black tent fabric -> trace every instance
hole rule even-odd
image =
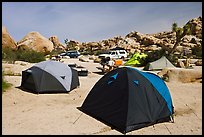
[[[27,70],[22,71],[22,79],[20,88],[27,90],[30,90],[31,92],[38,93],[48,93],[69,92],[74,89],[78,87],[80,85],[78,75],[78,71],[71,68],[67,65],[57,61],[47,60],[49,61],[43,61],[39,63],[36,64],[30,68],[26,69]]]
[[[172,101],[169,90],[163,80],[156,75],[152,73],[142,72],[136,69],[129,67],[124,67],[113,70],[105,75],[96,83],[87,96],[82,105],[78,109],[85,113],[114,128],[122,133],[126,133],[131,131],[137,129],[160,122],[166,121],[170,121],[174,112],[173,109]]]

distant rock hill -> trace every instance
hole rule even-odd
[[[38,52],[41,52],[48,53],[54,50],[65,50],[65,46],[59,42],[58,37],[56,36],[52,36],[49,38],[47,38],[42,35],[38,32],[32,31],[25,35],[20,41],[16,42],[15,41],[9,34],[6,29],[7,28],[3,26],[2,29],[2,48],[11,47],[11,48],[16,50],[19,49],[30,49],[34,50]]]
[[[166,49],[171,49],[176,41],[176,36],[175,32],[170,31],[168,32],[161,32],[154,34],[143,34],[139,32],[135,31],[132,31],[124,37],[119,36],[105,40],[104,40],[97,42],[91,42],[79,44],[81,43],[77,42],[76,41],[76,46],[80,49],[86,50],[88,48],[92,48],[92,50],[107,49],[113,48],[117,46],[119,47],[123,47],[124,48],[130,52],[134,53],[135,52],[140,52],[141,50],[145,51],[146,50],[159,50],[163,48]],[[180,44],[180,46],[178,46],[176,50],[177,52],[181,52],[184,50],[192,50],[190,49],[196,46],[202,46],[202,19],[203,18],[199,17],[198,18],[192,19],[185,24],[191,24],[191,27],[192,35],[186,35],[182,40]]]
[[[153,51],[163,49],[169,49],[173,48],[173,46],[176,40],[176,36],[175,32],[169,31],[161,32],[153,34],[143,34],[139,32],[135,31],[133,31],[129,33],[124,37],[120,36],[118,36],[96,42],[86,42],[80,43],[82,42],[70,40],[70,44],[77,49],[83,52],[86,51],[96,51],[107,50],[116,47],[120,47],[124,48],[129,52],[131,53],[145,51]],[[13,48],[29,48],[37,51],[44,52],[49,52],[54,50],[57,49],[66,50],[64,45],[60,43],[57,36],[52,36],[48,39],[43,36],[38,32],[31,32],[27,34],[24,38],[16,43],[7,32],[5,27],[2,27],[2,48],[10,46]],[[190,24],[192,33],[192,35],[186,35],[181,41],[180,45],[176,49],[176,54],[179,54],[185,50],[192,52],[192,48],[197,47],[202,47],[202,17],[198,17],[190,20],[185,25]],[[69,49],[69,46],[66,48]]]
[[[2,48],[10,47],[15,50],[17,49],[17,45],[15,41],[10,35],[7,30],[6,27],[3,26],[2,29]]]
[[[43,36],[38,32],[31,32],[29,33],[21,40],[17,42],[18,48],[25,49],[32,49],[39,52],[51,52],[54,48],[54,46],[52,42],[48,39]]]

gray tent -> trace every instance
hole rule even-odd
[[[162,69],[167,67],[172,68],[176,67],[164,56],[161,57],[161,58],[153,62],[147,64],[144,68],[144,70],[162,70]]]
[[[49,60],[47,61],[43,61],[41,62],[36,64],[30,68],[26,70],[22,71],[22,75],[21,88],[25,89],[30,90],[33,92],[40,93],[59,92],[68,92],[77,87],[80,85],[79,82],[78,74],[77,70],[75,70],[71,68],[67,65],[63,63],[56,61]]]

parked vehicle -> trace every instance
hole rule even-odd
[[[126,50],[110,50],[108,53],[102,54],[99,55],[99,58],[105,58],[109,57],[111,59],[120,59],[118,58],[122,59],[127,58],[127,54]]]
[[[71,50],[64,53],[61,53],[60,56],[63,57],[75,58],[79,58],[77,57],[80,56],[80,52],[76,50]]]

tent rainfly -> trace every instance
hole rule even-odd
[[[67,65],[63,63],[56,61],[49,60],[47,61],[43,61],[39,63],[36,64],[30,68],[26,69],[27,70],[22,71],[22,78],[21,85],[20,87],[24,89],[29,90],[36,93],[43,93],[62,92],[68,92],[76,88],[80,85],[77,71],[71,68]]]
[[[168,68],[166,67],[171,68],[175,68],[175,66],[164,56],[161,57],[161,58],[153,62],[147,64],[144,68],[144,70],[162,70],[164,68]]]
[[[128,66],[134,66],[141,65],[141,60],[146,58],[148,55],[144,53],[136,53],[123,65]]]
[[[78,107],[79,110],[87,114],[108,125],[115,129],[124,134],[131,131],[161,122],[169,121],[173,120],[173,113],[174,113],[172,101],[170,93],[164,81],[159,77],[153,73],[145,72],[140,71],[134,68],[128,67],[121,67],[113,70],[105,75],[96,83],[87,96],[84,101],[81,107]]]

